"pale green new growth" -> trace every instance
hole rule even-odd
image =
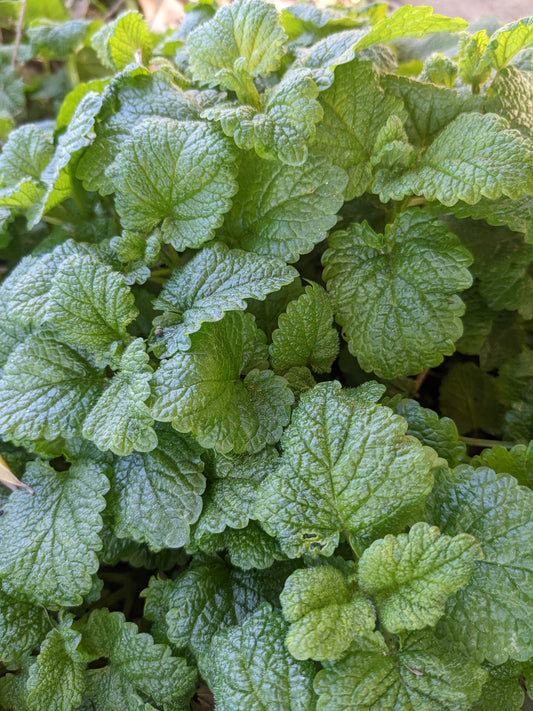
[[[372,632],[375,625],[375,612],[371,602],[356,592],[353,585],[348,587],[340,570],[329,566],[298,570],[288,578],[280,598],[283,615],[290,625],[285,643],[290,653],[297,659],[334,660],[340,657],[348,648],[355,636],[364,632]]]
[[[466,583],[471,577],[474,561],[482,558],[481,550],[474,537],[462,534],[452,537],[442,536],[437,528],[425,523],[416,523],[407,534],[390,535],[373,543],[364,553],[359,563],[358,576],[361,589],[375,600],[379,610],[380,620],[390,632],[397,633],[407,630],[414,630],[435,625],[444,612],[446,599]]]
[[[273,6],[261,0],[235,0],[237,1],[219,10],[213,19],[201,25],[190,34],[188,43],[191,67],[194,77],[203,83],[218,84],[227,88],[235,88],[231,81],[228,86],[228,78],[233,78],[235,62],[243,58],[242,67],[251,77],[264,76],[278,69],[282,57],[285,52],[283,45],[287,37],[278,21],[277,12]]]

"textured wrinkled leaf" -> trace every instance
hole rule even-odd
[[[119,70],[123,69],[133,62],[148,64],[154,43],[153,37],[149,30],[147,23],[139,12],[130,11],[124,13],[112,23],[104,26],[92,36],[91,43],[97,52],[100,59],[108,68]]]
[[[290,624],[285,643],[291,655],[297,659],[334,660],[339,658],[348,648],[356,635],[366,631],[372,632],[376,623],[374,607],[371,602],[355,592],[353,585],[347,586],[341,571],[330,566],[297,570],[288,578],[280,597],[283,615]]]
[[[10,300],[0,288],[0,374],[12,351],[22,342],[26,339],[30,332],[29,328],[21,325],[13,318]]]
[[[440,132],[422,156],[415,168],[396,177],[379,186],[380,199],[385,202],[391,199],[400,199],[409,194],[423,195],[429,200],[438,200],[446,206],[453,206],[459,199],[473,205],[482,198],[497,199],[504,195],[516,199],[533,190],[533,165],[531,145],[523,139],[519,132],[509,128],[507,120],[494,114],[480,114],[472,112],[459,115]]]
[[[315,372],[320,373],[329,372],[338,352],[338,336],[333,324],[333,311],[327,294],[317,283],[306,287],[304,294],[288,305],[285,313],[280,315],[278,329],[273,332],[270,350],[270,361],[275,372],[283,373],[294,367],[308,366]]]
[[[82,44],[89,30],[90,25],[90,21],[77,19],[78,20],[68,20],[62,23],[51,22],[39,24],[28,28],[27,33],[30,40],[32,52],[34,56],[41,56],[48,59],[52,58],[64,60]]]
[[[213,19],[198,26],[188,37],[188,45],[191,69],[195,78],[203,83],[227,85],[227,73],[232,73],[236,61],[243,57],[243,69],[253,77],[267,75],[279,68],[285,50],[283,45],[287,37],[279,22],[276,9],[271,5],[261,0],[237,0],[229,6],[220,8]]]
[[[215,128],[202,122],[184,122],[156,117],[146,119],[133,129],[131,136],[122,147],[112,168],[113,183],[116,194],[116,207],[124,228],[147,233],[160,225],[162,240],[171,244],[179,251],[188,247],[199,247],[214,236],[214,230],[222,224],[222,216],[231,206],[230,199],[237,189],[234,179],[235,147]]]
[[[70,164],[76,154],[83,148],[90,145],[94,137],[93,127],[96,117],[102,106],[102,97],[92,90],[81,99],[66,130],[59,138],[52,158],[43,171],[40,179],[45,188],[45,193],[32,207],[28,215],[28,224],[30,228],[36,225],[46,212],[70,196],[71,190]]]
[[[469,111],[480,109],[480,97],[469,93],[465,93],[414,79],[414,78],[392,74],[386,74],[380,78],[381,85],[387,94],[392,94],[404,103],[402,115],[406,113],[405,129],[411,142],[418,146],[426,146],[434,140],[440,131],[460,114]]]
[[[207,488],[203,498],[202,511],[194,531],[194,540],[201,545],[205,535],[220,533],[227,527],[242,529],[246,527],[253,516],[253,508],[258,486],[278,465],[278,454],[275,448],[269,447],[256,454],[237,455],[233,457],[217,454],[216,461],[217,478],[209,477]],[[227,466],[229,470],[227,474],[223,473]]]
[[[498,389],[500,394],[500,398],[504,404],[509,405],[518,401],[524,401],[533,403],[533,350],[525,350],[506,362],[501,366],[498,381]]]
[[[153,429],[154,419],[149,408],[145,403],[150,395],[150,381],[152,377],[152,370],[148,363],[149,359],[142,339],[136,339],[126,349],[120,361],[119,371],[113,377],[85,420],[83,427],[83,437],[93,441],[101,450],[109,450],[120,456],[130,455],[133,451],[148,452],[157,446],[157,437]]]
[[[274,603],[283,585],[287,571],[280,582],[273,571],[243,571],[226,566],[220,558],[211,558],[206,561],[198,560],[186,571],[167,583],[167,603],[169,611],[166,616],[168,638],[178,648],[187,648],[196,656],[207,651],[212,637],[216,632],[230,625],[239,624],[256,609],[261,602],[268,601]]]
[[[119,708],[123,711],[152,711],[153,707],[144,702],[135,692],[133,684],[126,678],[111,664],[99,669],[89,669],[86,674],[86,693],[80,711],[109,711]]]
[[[517,310],[527,319],[533,318],[533,303],[531,299],[533,288],[533,245],[525,244],[522,236],[502,228],[492,228],[479,223],[467,222],[459,233],[461,240],[474,257],[472,272],[479,280],[480,293],[489,307],[495,310],[505,309],[510,310]]]
[[[259,327],[266,333],[270,342],[272,333],[278,326],[278,319],[280,314],[285,311],[289,303],[299,297],[304,291],[300,278],[296,278],[293,282],[275,292],[270,293],[263,301],[252,299],[248,301],[248,306],[247,310],[253,314]]]
[[[533,137],[533,85],[521,71],[514,67],[509,66],[502,69],[490,86],[489,94],[488,109],[503,116],[509,121],[510,127],[518,130],[526,137]]]
[[[432,447],[440,457],[445,458],[450,466],[454,466],[466,460],[466,446],[459,438],[457,427],[453,421],[447,417],[439,418],[438,414],[431,409],[422,407],[416,400],[403,399],[398,395],[390,401],[385,403],[395,412],[407,420],[408,424],[407,434],[417,437],[424,445]]]
[[[343,169],[331,165],[330,158],[312,151],[303,166],[290,166],[272,161],[264,161],[252,154],[245,154],[242,158],[238,180],[239,191],[233,200],[232,210],[227,215],[224,227],[232,244],[259,254],[278,257],[290,262],[296,261],[300,255],[310,252],[314,246],[325,238],[328,230],[337,223],[336,213],[342,205],[342,195],[347,179]]]
[[[287,74],[278,85],[268,90],[263,99],[263,106],[259,109],[249,105],[217,105],[203,113],[207,118],[219,120],[225,134],[232,137],[239,148],[246,150],[253,149],[263,158],[277,160],[290,165],[300,165],[305,162],[308,154],[308,145],[315,137],[315,126],[324,114],[318,100],[318,88],[306,70]]]
[[[0,590],[0,658],[3,663],[9,663],[21,657],[27,652],[38,646],[49,630],[50,626],[45,611],[42,607],[29,604],[19,599],[9,597]]]
[[[526,233],[525,238],[526,242],[533,243],[533,197],[526,195],[514,201],[507,197],[502,197],[496,200],[490,200],[483,198],[474,205],[469,205],[460,201],[450,209],[446,210],[439,205],[439,211],[453,212],[458,218],[470,217],[477,220],[485,220],[489,225],[500,226],[505,226],[514,231]]]
[[[414,7],[410,4],[399,8],[388,17],[377,22],[357,43],[353,50],[359,51],[373,44],[385,43],[398,38],[421,37],[438,32],[456,32],[466,29],[468,22],[460,18],[452,18],[437,14],[433,14],[433,8],[426,6]]]
[[[430,632],[411,633],[403,642],[401,650],[390,650],[380,632],[357,638],[348,654],[336,663],[325,663],[325,669],[318,672],[314,684],[315,690],[319,695],[316,711],[351,711],[355,709],[385,709],[395,711],[468,711],[479,696],[488,672],[474,662],[439,644]]]
[[[96,356],[105,360],[114,354],[120,346],[132,339],[126,332],[127,325],[139,314],[134,304],[134,297],[124,280],[123,276],[97,260],[85,255],[72,257],[64,260],[54,278],[46,309],[46,315],[54,329],[62,340],[73,346],[80,346],[89,350]]]
[[[190,344],[188,335],[199,330],[202,323],[222,320],[226,312],[232,310],[245,310],[247,298],[264,299],[268,293],[277,291],[281,287],[291,283],[297,275],[296,271],[280,260],[236,249],[231,250],[221,242],[203,248],[184,267],[176,267],[154,303],[154,307],[165,312],[155,323],[164,332],[155,336],[153,340],[153,349],[158,357],[169,357],[179,349],[186,350]]]
[[[472,574],[474,562],[483,558],[481,548],[472,536],[461,534],[452,537],[441,535],[438,529],[420,521],[412,526],[408,534],[390,535],[373,543],[363,554],[359,562],[358,577],[362,591],[372,596],[378,607],[380,620],[390,632],[394,633],[434,626],[444,613],[447,598],[468,582]]]
[[[243,711],[259,711],[266,708],[281,709],[288,711],[312,711],[316,706],[312,687],[313,663],[294,660],[285,647],[284,640],[287,626],[279,614],[268,605],[264,605],[252,616],[239,626],[230,628],[215,635],[209,648],[200,659],[200,670],[214,694],[217,708],[221,711],[232,711],[236,708]]]
[[[67,711],[80,705],[82,694],[85,689],[84,671],[85,663],[75,656],[75,649],[81,637],[73,630],[66,626],[62,626],[58,629],[52,629],[42,644],[39,655],[35,663],[30,669],[26,688],[28,708],[32,711],[39,711],[44,708],[54,711]],[[72,652],[74,647],[74,656]]]
[[[79,433],[84,420],[97,399],[104,385],[104,376],[75,350],[59,342],[50,334],[32,334],[14,350],[5,365],[0,383],[0,430],[3,436],[18,439],[36,440],[40,438],[53,439],[59,436],[71,437]]]
[[[288,423],[293,396],[285,380],[271,371],[256,369],[264,366],[267,351],[263,334],[257,328],[251,315],[236,311],[229,311],[222,321],[204,324],[201,330],[191,335],[191,346],[189,350],[178,353],[160,365],[153,378],[153,397],[152,410],[157,421],[170,421],[178,431],[193,433],[204,448],[213,447],[222,452],[260,451],[265,445],[277,442],[284,426]]]
[[[499,71],[503,69],[518,52],[533,42],[533,17],[525,17],[508,24],[502,27],[493,34],[487,47],[485,58],[487,63],[489,63]]]
[[[462,531],[476,537],[483,550],[484,560],[475,563],[472,578],[448,603],[445,617],[438,623],[441,633],[454,640],[472,657],[480,660],[485,659],[498,665],[510,658],[525,661],[533,654],[532,620],[530,612],[533,596],[533,492],[519,485],[515,479],[483,467],[475,469],[464,466],[455,469],[455,478],[449,487],[443,487],[435,501],[433,517],[445,535],[454,535]]]
[[[39,181],[42,172],[50,160],[54,152],[52,132],[34,124],[28,124],[11,131],[0,155],[0,186],[17,186],[20,182],[29,178]]]
[[[439,461],[433,451],[424,447],[414,438],[405,436],[408,424],[388,408],[358,400],[356,392],[342,391],[339,382],[321,383],[303,394],[282,439],[283,454],[280,466],[260,487],[254,513],[263,524],[267,532],[278,537],[289,556],[295,557],[308,552],[330,555],[338,544],[341,530],[363,538],[383,530],[395,530],[414,507],[421,505],[432,485],[431,468]]]
[[[461,295],[466,307],[465,313],[462,319],[463,327],[463,334],[460,339],[456,342],[456,348],[461,353],[471,355],[479,355],[492,329],[495,319],[496,313],[486,303],[480,293],[479,282],[474,282],[473,286]]]
[[[488,666],[489,676],[487,681],[483,687],[481,696],[473,705],[471,711],[522,711],[524,700],[524,692],[519,681],[520,669],[520,665],[516,663],[511,663],[498,667]]]
[[[109,502],[114,514],[114,529],[117,536],[148,543],[152,550],[157,551],[167,548],[178,548],[188,543],[190,525],[196,521],[202,508],[201,496],[205,487],[205,479],[202,474],[203,465],[192,442],[184,436],[166,428],[157,427],[158,447],[148,453],[136,453],[116,459],[114,463]]]
[[[188,666],[184,658],[172,656],[168,646],[154,643],[153,637],[146,633],[139,633],[137,625],[126,621],[123,614],[119,612],[110,612],[106,608],[93,610],[83,628],[84,646],[94,659],[108,657],[110,669],[118,673],[136,689],[150,698],[157,704],[168,704],[172,707],[182,695],[190,691],[196,680],[196,669]]]
[[[278,541],[266,533],[256,521],[250,521],[245,529],[237,529],[227,528],[220,534],[212,534],[211,539],[214,543],[213,550],[209,550],[211,541],[202,542],[202,550],[211,553],[225,550],[231,564],[246,571],[253,569],[264,570],[270,568],[277,561],[286,560],[286,556],[282,552]]]
[[[349,179],[345,192],[346,201],[362,195],[368,188],[372,179],[372,169],[370,158],[378,132],[385,124],[390,115],[394,114],[404,119],[406,114],[401,100],[391,95],[386,95],[379,84],[378,75],[370,62],[352,62],[339,67],[335,71],[335,80],[332,86],[319,96],[324,112],[324,117],[317,127],[317,144],[320,149],[332,157],[335,164],[347,171]]]
[[[27,464],[25,479],[35,492],[14,491],[3,508],[3,515],[0,519],[0,537],[3,553],[0,563],[0,576],[3,588],[8,595],[51,608],[79,605],[92,586],[92,576],[98,568],[97,552],[103,546],[98,535],[103,523],[100,513],[105,507],[104,495],[110,485],[105,474],[106,467],[93,461],[80,460],[67,471],[57,472],[43,460]]]
[[[430,214],[421,209],[404,210],[392,225],[386,227],[385,235],[376,234],[367,223],[353,223],[349,230],[334,233],[329,241],[330,247],[323,257],[324,275],[338,321],[342,327],[351,352],[356,355],[362,368],[387,378],[416,374],[424,368],[437,365],[454,351],[454,342],[462,333],[460,318],[464,311],[464,304],[455,293],[471,286],[472,278],[467,268],[472,257],[460,244],[458,239]]]
[[[483,431],[496,436],[501,431],[503,411],[494,377],[485,373],[473,363],[455,363],[442,381],[439,398],[441,411],[455,422],[460,433],[466,433]]]
[[[138,70],[128,74],[126,79],[117,83],[109,92],[113,99],[111,106],[114,111],[95,124],[96,137],[93,144],[86,149],[80,159],[76,169],[76,174],[87,190],[98,190],[102,195],[114,192],[112,177],[108,169],[135,127],[149,116],[167,117],[179,121],[198,120],[200,111],[172,81],[169,76],[161,72],[150,74]]]

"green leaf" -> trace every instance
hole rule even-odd
[[[506,197],[502,197],[494,201],[483,198],[474,205],[459,202],[451,209],[447,210],[439,205],[439,211],[452,212],[459,218],[470,217],[476,220],[484,220],[490,225],[501,226],[505,225],[514,231],[526,233],[525,238],[526,242],[533,243],[533,197],[526,195],[516,201]]]
[[[0,701],[6,708],[10,708],[13,711],[28,711],[28,707],[26,703],[25,694],[25,685],[27,678],[27,674],[6,674],[0,678]]]
[[[190,345],[189,335],[199,330],[203,322],[212,322],[221,320],[226,312],[232,310],[244,310],[248,298],[264,299],[268,293],[277,291],[281,287],[291,283],[297,275],[296,271],[280,260],[235,249],[231,250],[221,242],[203,248],[184,266],[176,267],[154,303],[154,307],[165,312],[154,324],[164,332],[153,337],[153,349],[158,357],[169,357],[179,349],[186,350]]]
[[[472,278],[467,268],[472,257],[460,244],[456,236],[449,232],[440,221],[424,210],[412,209],[401,212],[393,224],[386,227],[384,235],[378,234],[366,223],[352,223],[348,231],[335,232],[330,239],[330,247],[323,256],[324,275],[338,321],[342,327],[351,352],[356,355],[361,366],[367,372],[373,371],[381,377],[390,378],[416,374],[425,368],[437,365],[454,351],[454,342],[463,332],[459,317],[464,313],[464,304],[455,293],[471,285]]]
[[[285,313],[280,315],[278,329],[273,332],[270,350],[270,358],[273,369],[281,374],[295,366],[308,366],[315,372],[320,373],[329,372],[339,350],[337,333],[333,325],[333,311],[327,294],[317,283],[306,287],[304,294],[289,304]]]
[[[83,628],[83,644],[94,660],[105,656],[109,661],[109,669],[119,674],[141,693],[146,695],[157,704],[168,704],[172,709],[182,695],[190,691],[196,680],[196,670],[188,666],[184,658],[171,656],[171,652],[167,645],[155,644],[150,634],[139,633],[137,625],[131,622],[126,622],[123,614],[119,612],[110,612],[106,608],[93,610]]]
[[[232,711],[236,708],[243,711],[259,711],[267,708],[291,711],[311,711],[316,707],[312,688],[313,666],[311,662],[295,661],[284,646],[284,639],[287,627],[280,615],[273,611],[270,605],[265,604],[251,617],[239,626],[230,628],[215,635],[209,648],[200,660],[200,670],[214,694],[217,707],[220,711]]]
[[[475,563],[473,577],[448,603],[445,617],[439,623],[441,633],[460,644],[471,657],[480,660],[485,659],[495,664],[501,664],[509,658],[525,661],[533,654],[532,620],[529,614],[533,597],[533,493],[519,484],[513,477],[498,474],[485,467],[475,469],[463,466],[456,469],[454,481],[437,496],[434,507],[434,520],[444,533],[452,536],[462,531],[476,537],[483,550],[484,560]]]
[[[73,346],[80,346],[89,350],[100,360],[106,362],[119,352],[121,347],[132,338],[125,329],[138,314],[134,301],[134,297],[121,274],[88,255],[79,256],[75,255],[63,261],[53,280],[46,309],[46,314],[54,330],[62,340]]]
[[[507,664],[499,667],[487,666],[489,672],[489,676],[487,681],[483,687],[481,696],[473,706],[471,711],[522,711],[524,700],[524,692],[519,680],[520,672],[520,665],[515,662],[511,662]]]
[[[308,156],[308,144],[314,140],[316,131],[315,126],[324,115],[318,100],[318,88],[307,71],[303,70],[288,74],[276,85],[267,91],[262,99],[262,107],[258,108],[248,105],[220,104],[206,110],[203,115],[210,119],[219,120],[225,134],[233,138],[238,147],[245,150],[254,149],[259,156],[291,165],[302,165]]]
[[[359,583],[363,592],[372,596],[378,607],[380,620],[389,631],[396,634],[403,631],[421,629],[427,626],[434,626],[444,613],[447,598],[468,582],[472,574],[474,562],[483,558],[480,546],[472,536],[461,534],[451,537],[441,535],[438,528],[420,522],[413,525],[408,534],[390,535],[373,543],[363,554],[359,562],[358,573]]]
[[[22,326],[13,318],[10,301],[0,288],[0,374],[12,351],[21,343],[26,339],[30,332],[30,328]]]
[[[79,434],[84,420],[97,399],[104,385],[104,376],[74,349],[57,341],[51,334],[32,334],[14,350],[4,368],[0,388],[0,430],[3,436],[18,439],[37,440],[41,438],[54,439],[59,436],[70,437]]]
[[[212,534],[211,538],[216,543],[211,547],[215,550],[208,550],[211,541],[202,542],[202,549],[208,552],[225,551],[231,563],[244,571],[253,569],[264,570],[271,567],[276,561],[287,559],[282,552],[277,539],[270,536],[254,521],[250,521],[244,530],[227,528],[220,534]]]
[[[526,350],[507,361],[501,366],[498,381],[498,387],[501,401],[507,405],[511,405],[515,402],[524,401],[533,404],[533,350]]]
[[[140,13],[133,11],[124,13],[112,23],[104,26],[92,36],[91,42],[98,54],[99,58],[107,67],[120,71],[133,62],[141,64],[148,64],[155,42],[146,22]]]
[[[134,687],[130,681],[126,678],[111,664],[102,668],[90,669],[86,672],[86,692],[82,706],[80,711],[109,711],[119,708],[123,711],[152,711],[154,707],[143,701],[135,692]]]
[[[207,650],[212,637],[216,632],[230,625],[239,624],[264,601],[275,602],[283,584],[286,574],[280,583],[274,570],[246,572],[226,566],[220,558],[215,557],[205,560],[197,559],[188,570],[166,583],[169,588],[167,602],[170,611],[166,615],[168,639],[178,648],[188,648],[196,657]]]
[[[19,599],[10,597],[0,590],[0,658],[4,664],[15,661],[34,648],[38,646],[48,631],[50,627],[46,613],[43,608],[29,604]]]
[[[495,379],[482,371],[473,363],[455,363],[442,381],[440,393],[440,403],[441,411],[455,422],[460,433],[465,434],[472,432],[477,433],[483,431],[495,436],[500,433],[502,424],[503,410],[499,400],[499,396]]]
[[[248,311],[253,314],[259,327],[267,334],[267,339],[271,342],[271,336],[273,332],[278,326],[279,315],[285,311],[289,303],[299,297],[304,291],[300,278],[296,278],[294,281],[275,292],[270,293],[263,301],[252,299],[248,301]]]
[[[206,491],[203,497],[203,509],[194,530],[194,540],[201,546],[204,537],[224,531],[228,527],[235,529],[242,529],[246,527],[253,516],[253,508],[258,486],[278,465],[278,454],[276,448],[268,447],[255,454],[247,454],[230,457],[217,453],[215,458],[217,478],[209,477]],[[229,473],[223,473],[227,466]]]
[[[0,156],[0,185],[12,187],[29,178],[39,181],[42,172],[52,157],[54,150],[52,132],[36,124],[28,124],[11,131]]]
[[[45,193],[32,207],[28,214],[28,224],[30,228],[35,226],[41,219],[44,214],[71,195],[71,163],[80,150],[90,144],[94,137],[93,125],[102,105],[103,98],[97,93],[92,90],[81,99],[65,132],[59,137],[54,155],[42,173],[40,179],[45,187]]]
[[[125,142],[112,167],[113,182],[116,193],[116,207],[124,228],[147,233],[160,225],[162,241],[171,244],[180,251],[188,247],[198,247],[213,238],[215,229],[222,224],[222,216],[231,206],[230,199],[238,189],[234,180],[236,155],[234,146],[213,127],[202,122],[184,122],[155,117],[144,120],[133,129],[130,139]]]
[[[438,414],[431,409],[422,407],[416,400],[404,399],[399,394],[390,401],[384,403],[392,409],[397,414],[407,420],[408,424],[407,434],[416,437],[425,445],[433,448],[439,456],[447,460],[448,464],[452,467],[466,460],[466,446],[459,438],[457,427],[453,421],[447,417],[439,418]]]
[[[243,154],[239,175],[239,191],[233,200],[233,207],[226,217],[224,228],[231,242],[247,251],[278,257],[294,263],[300,255],[310,252],[314,246],[325,238],[328,230],[337,223],[336,214],[343,202],[342,194],[347,179],[343,169],[331,165],[331,158],[311,151],[305,164],[301,166],[290,166],[272,161],[265,161],[252,154]]]
[[[64,623],[57,629],[52,629],[42,644],[40,652],[35,663],[30,669],[26,688],[28,708],[32,711],[39,711],[44,708],[54,711],[68,711],[79,706],[85,687],[84,672],[85,662],[76,657],[76,649],[80,640],[80,635]]]
[[[388,709],[395,711],[468,711],[479,696],[488,672],[469,659],[439,644],[430,631],[413,633],[404,640],[400,650],[388,647],[381,633],[377,632],[356,639],[347,655],[335,663],[324,663],[326,668],[318,672],[315,678],[314,687],[319,696],[317,711],[348,711],[354,709]]]
[[[508,24],[502,27],[493,34],[487,47],[485,57],[486,61],[500,72],[518,52],[533,42],[533,17],[525,17]]]
[[[152,372],[143,340],[139,338],[132,342],[125,351],[121,359],[118,373],[113,377],[85,420],[83,427],[83,437],[93,441],[101,450],[110,450],[121,457],[129,455],[134,451],[147,452],[157,447],[157,437],[153,429],[154,419],[150,410],[144,402],[150,397],[150,383]]]
[[[452,89],[441,87],[409,77],[392,74],[386,74],[380,78],[380,82],[387,95],[391,94],[403,102],[404,107],[401,116],[407,113],[405,128],[410,141],[417,146],[426,146],[434,140],[440,131],[460,114],[469,111],[480,109],[480,98],[470,93],[459,92]]]
[[[57,472],[48,464],[42,461],[32,462],[27,465],[24,480],[36,492],[32,494],[18,490],[12,493],[3,509],[4,513],[0,520],[0,537],[3,553],[0,563],[0,576],[3,588],[8,595],[54,609],[63,606],[77,606],[92,587],[92,577],[99,565],[96,553],[103,546],[98,535],[103,523],[100,513],[105,507],[104,495],[109,487],[105,466],[89,460],[80,460],[67,471]]]
[[[510,127],[518,130],[526,137],[533,137],[533,85],[521,71],[511,65],[502,69],[491,84],[488,94],[489,98],[487,103],[488,109],[503,116],[509,121]]]
[[[495,319],[496,313],[486,303],[480,293],[479,282],[475,281],[472,287],[463,293],[461,297],[466,306],[466,311],[462,319],[463,325],[463,334],[456,344],[457,351],[464,354],[471,355],[479,355],[492,329]]]
[[[297,570],[288,578],[280,598],[284,618],[290,623],[285,643],[291,655],[297,659],[334,660],[343,655],[356,635],[365,632],[372,632],[376,622],[375,613],[372,603],[355,592],[353,584],[348,587],[341,571],[330,566]]]
[[[277,535],[289,557],[296,557],[308,552],[330,555],[338,544],[341,531],[366,538],[383,530],[394,530],[405,521],[414,507],[421,505],[432,485],[431,469],[439,461],[433,451],[424,447],[414,438],[404,436],[408,424],[388,408],[358,400],[357,391],[342,391],[337,381],[319,384],[301,396],[300,402],[282,439],[283,455],[280,467],[268,477],[259,490],[254,513],[270,535]]]
[[[386,124],[388,117],[393,114],[404,120],[406,115],[402,101],[394,96],[385,94],[378,81],[378,75],[370,62],[353,62],[338,67],[335,71],[335,80],[332,86],[319,96],[324,112],[324,117],[317,127],[317,144],[319,149],[331,156],[335,164],[343,168],[348,173],[349,179],[345,192],[345,199],[349,200],[361,195],[368,189],[372,179],[372,167],[370,159],[379,130]]]
[[[228,77],[232,77],[235,63],[242,59],[242,68],[253,77],[265,76],[278,69],[285,50],[283,46],[287,38],[279,22],[276,9],[268,3],[261,0],[237,0],[229,6],[220,8],[212,20],[203,23],[193,30],[188,38],[188,45],[191,69],[195,78],[202,83],[219,84],[227,88],[234,88],[227,85]]]
[[[461,81],[467,85],[471,85],[474,92],[479,92],[479,87],[488,81],[491,71],[485,60],[485,54],[489,39],[486,31],[483,29],[474,34],[464,33],[459,38],[458,54],[459,74]]]
[[[514,403],[506,414],[503,429],[503,436],[514,441],[526,443],[533,439],[533,403],[529,402]]]
[[[506,120],[494,114],[480,114],[472,112],[459,115],[440,132],[422,156],[415,168],[398,176],[379,186],[380,199],[385,202],[391,199],[400,199],[409,194],[423,195],[427,200],[438,200],[446,206],[453,206],[459,199],[473,205],[483,197],[496,199],[504,195],[516,199],[533,190],[533,165],[531,145],[523,139],[519,132],[509,128]]]
[[[76,19],[60,23],[54,22],[48,22],[29,27],[27,33],[30,40],[31,50],[34,57],[41,56],[47,59],[54,59],[65,60],[83,43],[91,25],[91,21]]]
[[[115,534],[123,539],[129,537],[139,542],[146,542],[154,552],[166,548],[178,548],[188,544],[190,525],[196,521],[202,509],[201,495],[205,488],[205,479],[202,474],[203,464],[198,455],[197,449],[188,438],[164,427],[157,427],[158,447],[149,453],[136,453],[116,459],[114,463],[109,502],[114,515]]]
[[[152,75],[138,69],[109,84],[102,120],[96,123],[95,128],[96,137],[92,145],[88,147],[81,157],[76,169],[76,176],[82,180],[85,188],[90,191],[97,190],[102,194],[109,194],[114,192],[110,166],[135,127],[149,116],[167,117],[179,121],[197,120],[199,116],[199,109],[172,81],[166,73],[156,71]]]
[[[204,448],[213,447],[222,452],[260,451],[265,445],[277,442],[284,426],[288,423],[293,396],[284,379],[266,370],[256,370],[263,367],[266,354],[264,335],[257,328],[251,315],[236,311],[227,312],[222,321],[204,324],[201,330],[191,335],[191,346],[188,351],[180,352],[161,364],[154,376],[152,410],[156,419],[162,421],[172,421],[173,426],[181,432],[192,432]]]
[[[426,6],[414,7],[410,4],[399,8],[389,16],[377,22],[357,43],[353,50],[357,52],[372,45],[386,43],[396,39],[403,39],[409,37],[421,37],[438,32],[456,32],[466,29],[468,25],[467,21],[460,18],[451,18],[433,13],[433,8]]]
[[[521,444],[516,445],[510,450],[498,446],[483,450],[481,453],[473,458],[472,463],[475,466],[489,467],[499,474],[508,474],[516,479],[520,485],[533,488],[533,441],[526,446]]]

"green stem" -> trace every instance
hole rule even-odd
[[[72,88],[74,88],[80,84],[80,79],[78,71],[77,64],[76,55],[72,54],[68,57],[66,66],[67,72]]]
[[[23,28],[24,19],[26,8],[27,0],[21,0],[20,5],[19,17],[17,22],[15,39],[13,47],[13,51],[10,65],[13,70],[16,66],[18,53],[20,46]]]
[[[507,449],[511,449],[515,444],[514,442],[485,439],[470,437],[461,436],[460,440],[464,442],[466,445],[471,446],[486,448],[494,447],[498,446],[503,447]]]

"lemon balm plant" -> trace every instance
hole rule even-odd
[[[4,2],[6,43],[1,54],[0,244],[4,278],[0,286],[0,477],[10,485],[0,491],[0,704],[15,711],[191,709],[199,686],[209,686],[219,711],[518,710],[533,682],[533,249],[533,17],[486,29],[407,5],[389,15],[383,2],[325,11],[302,3],[279,12],[264,0],[238,0],[219,9],[208,0],[189,6],[181,29],[156,36],[138,13],[130,10],[110,21],[69,17],[62,3]]]

